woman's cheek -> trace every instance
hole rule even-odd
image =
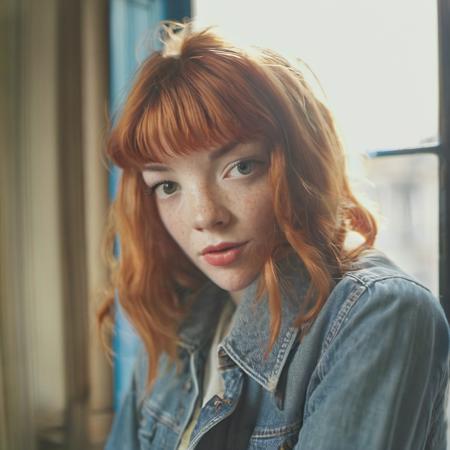
[[[158,206],[158,210],[161,221],[169,233],[172,234],[171,231],[175,223],[174,219],[174,215],[170,209],[166,205],[161,202]]]
[[[245,206],[246,209],[251,208],[251,212],[257,214],[266,213],[273,210],[271,194],[270,190],[266,183],[259,183],[251,189],[247,190],[243,197],[242,202]]]
[[[188,217],[186,216],[186,212],[180,203],[176,201],[171,201],[174,199],[169,199],[164,201],[166,202],[160,205],[159,211],[161,220],[164,226],[171,236],[179,243],[182,238],[188,234]]]

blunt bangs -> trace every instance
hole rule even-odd
[[[123,168],[132,167],[139,170],[148,162],[159,162],[165,157],[186,154],[199,150],[212,149],[236,141],[245,141],[253,139],[276,139],[277,127],[273,114],[273,108],[267,96],[265,74],[250,57],[230,50],[200,49],[190,55],[188,47],[180,58],[165,58],[158,53],[153,54],[141,68],[117,126],[112,135],[113,142],[110,146],[110,156],[116,164]]]

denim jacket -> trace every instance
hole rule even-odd
[[[299,343],[293,321],[308,284],[304,269],[300,264],[285,265],[283,284],[281,329],[272,351],[265,357],[270,324],[267,297],[255,303],[256,281],[247,287],[234,315],[230,330],[218,346],[219,368],[226,389],[223,398],[216,395],[203,407],[191,436],[189,449],[203,450],[284,449],[319,450],[446,450],[446,400],[448,392],[450,335],[447,321],[439,301],[416,280],[399,269],[380,251],[372,249],[365,252],[350,271],[337,280],[324,306]],[[105,450],[176,450],[201,392],[203,368],[222,306],[228,294],[209,282],[204,288],[189,318],[184,322],[180,332],[181,371],[177,372],[164,355],[160,358],[158,379],[151,393],[145,394],[147,363],[144,351],[137,360],[131,385],[124,401],[116,414]]]

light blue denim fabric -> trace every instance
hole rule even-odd
[[[213,450],[299,449],[304,450],[445,450],[447,422],[445,409],[448,390],[450,337],[448,324],[441,305],[428,289],[396,267],[379,250],[366,251],[351,271],[338,280],[318,317],[299,344],[293,321],[308,284],[303,265],[288,259],[282,268],[284,274],[281,330],[271,353],[264,358],[270,323],[266,297],[259,303],[254,302],[256,282],[249,286],[235,313],[230,331],[218,347],[221,372],[225,386],[224,398],[215,396],[203,407],[191,437],[190,449]],[[179,375],[163,354],[159,363],[159,376],[151,395],[144,394],[147,365],[144,351],[138,359],[129,391],[117,414],[106,446],[106,450],[175,450],[201,393],[203,367],[221,308],[228,299],[227,294],[211,283],[207,283],[189,320],[183,323],[179,353],[182,361]]]

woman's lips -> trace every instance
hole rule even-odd
[[[234,247],[223,249],[225,250],[205,253],[201,256],[210,264],[214,266],[223,266],[228,265],[234,262],[239,256],[247,242],[243,242],[245,243],[239,244]]]

